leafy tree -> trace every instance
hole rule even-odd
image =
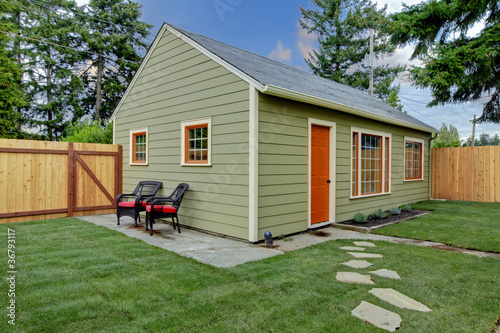
[[[23,138],[24,136],[21,130],[21,116],[15,109],[26,105],[26,99],[20,84],[22,70],[12,57],[11,52],[8,52],[8,45],[13,43],[12,38],[3,32],[0,36],[0,137],[5,138]],[[17,32],[13,24],[8,20],[13,14],[14,6],[0,1],[0,12],[4,14],[0,18],[0,30],[7,32]]]
[[[69,142],[97,143],[110,144],[113,142],[113,126],[111,122],[106,121],[86,119],[85,121],[81,122],[77,122],[70,125],[66,130],[66,135],[60,139],[60,141]]]
[[[479,138],[474,140],[474,145],[477,146],[489,146],[500,145],[500,138],[498,134],[491,136],[487,133],[481,133],[480,135],[479,133]],[[469,136],[465,142],[464,142],[463,146],[472,146],[472,136]]]
[[[439,130],[439,134],[433,141],[432,145],[434,148],[451,147],[459,147],[461,144],[460,136],[456,127],[451,124],[448,127],[444,122]]]
[[[388,104],[401,111],[403,111],[403,106],[401,103],[401,101],[396,91],[391,91],[389,94],[387,101]],[[405,113],[407,112],[405,111],[404,111]]]
[[[369,84],[369,71],[364,65],[364,58],[369,52],[369,37],[367,33],[369,29],[375,29],[374,48],[374,54],[378,58],[390,55],[395,51],[395,46],[389,42],[385,31],[388,20],[386,16],[386,6],[378,11],[376,5],[369,0],[311,0],[316,9],[299,7],[303,18],[299,20],[302,27],[310,33],[318,34],[319,51],[314,50],[306,62],[314,73],[328,79],[360,89],[368,92]],[[387,65],[374,67],[374,94],[383,100],[387,100],[391,92],[398,93],[399,86],[391,86],[397,74],[403,71],[405,67],[399,66],[392,67]]]
[[[142,58],[140,54],[147,46],[144,40],[150,33],[152,26],[139,20],[141,16],[141,5],[129,0],[90,0],[89,5],[83,8],[84,15],[80,15],[81,20],[81,27],[79,31],[86,48],[94,54],[87,53],[84,70],[82,71],[83,83],[86,88],[84,93],[83,104],[83,110],[85,114],[91,114],[96,120],[109,117],[121,98],[139,66]]]
[[[423,67],[415,68],[410,72],[417,86],[432,89],[433,99],[428,106],[450,103],[457,103],[477,100],[487,94],[491,94],[488,102],[484,105],[482,115],[478,118],[478,122],[500,123],[500,117],[500,42],[500,2],[496,0],[430,0],[416,5],[410,6],[403,5],[403,11],[392,16],[392,42],[402,44],[417,44],[411,58],[420,58],[423,62]],[[477,22],[484,22],[484,27],[478,35],[472,37],[467,34]]]

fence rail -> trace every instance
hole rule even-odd
[[[495,202],[500,202],[500,146],[486,146],[482,147],[432,148],[432,181],[431,194],[433,198],[464,201]]]
[[[70,216],[79,216],[114,212],[114,198],[121,192],[122,174],[122,146],[95,144],[0,139],[0,199],[0,223],[14,222]]]

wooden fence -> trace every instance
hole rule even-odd
[[[500,146],[487,146],[483,147],[432,148],[432,176],[431,194],[433,198],[464,201],[495,202],[500,202]]]
[[[115,212],[115,197],[121,192],[122,176],[122,151],[121,146],[115,145],[17,140],[0,139],[0,223],[15,222],[42,219],[110,213]]]

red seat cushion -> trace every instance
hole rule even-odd
[[[145,207],[147,206],[147,202],[141,201],[142,206]]]
[[[176,208],[172,206],[163,206],[163,213],[174,213],[176,212]]]
[[[176,212],[176,208],[171,206],[165,205],[166,206],[159,205],[155,205],[154,207],[154,211],[157,212],[170,213],[174,213]],[[150,213],[151,211],[151,205],[147,205],[146,207],[146,211]]]
[[[154,207],[154,211],[156,212],[160,212],[161,211],[163,206],[161,205],[155,205]],[[147,205],[146,207],[146,211],[150,213],[151,211],[151,205]]]
[[[118,205],[120,207],[126,207],[130,208],[135,207],[135,201],[121,201],[123,202],[119,202]]]

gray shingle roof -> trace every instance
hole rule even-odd
[[[195,33],[184,30],[168,24],[169,26],[193,40],[207,50],[221,58],[263,85],[270,85],[309,95],[318,98],[341,104],[364,111],[369,118],[372,113],[374,117],[379,116],[391,118],[399,122],[403,122],[425,128],[430,132],[438,132],[434,128],[407,114],[398,110],[370,95],[362,91],[318,76],[281,63]]]

